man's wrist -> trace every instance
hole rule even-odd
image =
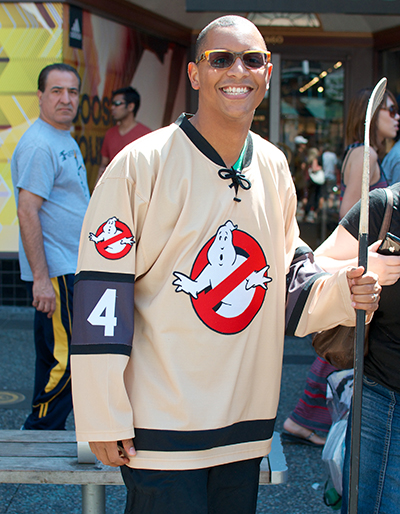
[[[51,280],[49,274],[48,269],[38,272],[33,272],[33,281],[36,282],[50,281]]]

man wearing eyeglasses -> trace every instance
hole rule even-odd
[[[101,161],[98,174],[98,180],[110,162],[126,145],[139,138],[151,132],[151,129],[136,120],[136,116],[140,106],[140,96],[136,89],[129,86],[113,91],[112,95],[111,110],[112,117],[116,125],[106,132],[101,150]]]
[[[290,283],[287,307],[289,329],[298,336],[342,323],[355,324],[354,306],[370,312],[376,309],[380,288],[372,274],[361,277],[362,268],[330,277],[314,267],[309,250],[299,247],[295,191],[285,157],[276,147],[250,131],[254,111],[265,96],[272,69],[263,37],[251,22],[235,15],[216,19],[200,33],[196,47],[196,62],[189,63],[188,72],[192,87],[200,93],[196,115],[183,115],[173,124],[151,134],[122,151],[105,172],[95,190],[83,227],[75,290],[72,366],[75,416],[78,441],[89,441],[93,452],[107,465],[120,466],[128,492],[126,514],[255,514],[260,461],[270,450],[278,403],[284,337],[286,282]]]

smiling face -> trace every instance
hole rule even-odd
[[[205,59],[197,64],[190,63],[188,69],[190,80],[193,88],[199,91],[199,103],[198,114],[216,122],[218,118],[231,121],[242,121],[249,124],[253,118],[254,111],[263,99],[268,85],[272,68],[271,64],[258,69],[247,69],[239,57],[230,68],[213,68]],[[266,50],[265,42],[256,27],[249,20],[242,19],[237,25],[226,27],[217,26],[209,31],[201,47],[201,51],[217,49],[223,49],[238,53],[248,50]]]
[[[42,93],[39,89],[38,94],[40,110],[40,118],[54,127],[61,130],[69,130],[76,115],[79,103],[79,83],[78,79],[74,73],[67,71],[53,70],[47,75],[45,89]]]
[[[399,125],[399,116],[397,113],[393,119],[390,115],[390,111],[389,110],[394,104],[390,97],[388,95],[386,102],[386,108],[381,108],[378,115],[377,122],[377,133],[378,139],[382,141],[386,138],[394,138],[397,133]]]

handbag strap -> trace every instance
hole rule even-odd
[[[378,236],[378,240],[383,240],[390,227],[391,220],[392,216],[393,206],[393,191],[389,188],[383,188],[386,196],[386,204],[384,216],[382,222],[381,228]]]

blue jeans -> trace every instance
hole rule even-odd
[[[400,395],[371,380],[364,376],[363,385],[361,434],[360,453],[360,465],[358,497],[358,513],[363,514],[393,514],[400,511]],[[350,411],[346,441],[346,447],[343,476],[343,487],[342,514],[347,514],[350,463],[351,419]]]

